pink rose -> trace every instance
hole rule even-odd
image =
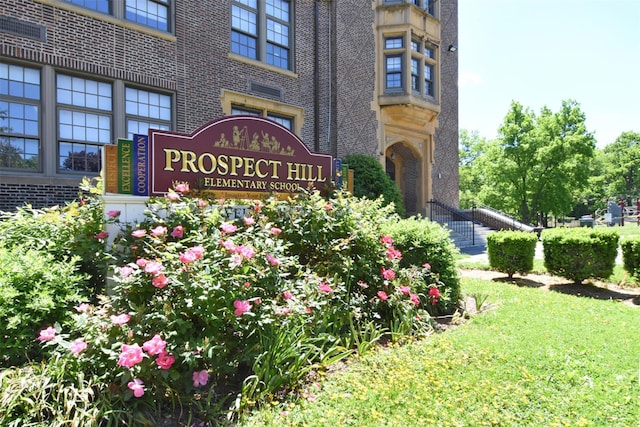
[[[57,332],[55,328],[51,327],[48,327],[48,328],[41,330],[39,335],[38,340],[43,341],[49,341],[53,340],[56,336]]]
[[[196,387],[203,386],[207,384],[209,377],[209,373],[205,370],[201,370],[203,371],[197,372],[197,371],[193,373],[193,381],[194,387]]]
[[[196,259],[201,259],[203,255],[205,250],[203,246],[202,245],[198,245],[188,249],[188,251],[189,251],[195,255]]]
[[[174,228],[170,235],[175,238],[182,238],[184,233],[184,231],[183,226],[179,225],[175,227]]]
[[[406,295],[410,294],[410,287],[408,286],[401,286],[398,288],[400,292]]]
[[[167,343],[157,334],[151,339],[145,342],[142,348],[150,355],[158,355],[164,352]]]
[[[275,235],[279,235],[282,231],[280,228],[276,227],[273,227],[270,229],[270,233]]]
[[[119,267],[119,272],[121,276],[126,277],[127,277],[133,273],[133,269],[131,267],[127,266],[122,266],[124,267]]]
[[[284,291],[283,293],[283,297],[285,300],[289,300],[293,298],[293,294],[289,291]]]
[[[419,305],[420,304],[420,300],[418,296],[415,294],[410,294],[410,298],[411,302],[415,304],[415,305]]]
[[[280,265],[280,261],[275,257],[269,254],[266,254],[265,257],[269,263],[271,265],[275,267],[279,266]]]
[[[225,240],[227,241],[221,241],[222,246],[226,249],[231,252],[235,252],[236,250],[236,246],[234,242],[230,240]]]
[[[241,255],[236,253],[231,256],[231,260],[230,264],[232,268],[234,268],[239,266],[242,264],[243,258]]]
[[[388,295],[383,291],[378,291],[377,294],[378,298],[383,301],[389,300],[388,299]]]
[[[75,339],[70,345],[70,350],[72,354],[77,355],[83,351],[87,348],[87,343],[81,339]]]
[[[136,378],[127,385],[130,390],[132,390],[135,397],[138,398],[143,396],[145,391],[144,386],[144,384],[142,380]]]
[[[81,313],[88,311],[90,307],[90,305],[86,303],[82,303],[75,307],[76,311],[80,312]]]
[[[140,258],[136,260],[136,265],[138,265],[140,267],[145,267],[148,261],[147,260],[143,258]]]
[[[442,295],[437,287],[431,287],[429,290],[429,296],[431,297],[438,298]]]
[[[136,238],[141,238],[145,236],[146,236],[146,230],[142,229],[137,229],[132,232],[131,235]]]
[[[254,249],[251,247],[242,245],[237,248],[239,254],[246,258],[250,259],[254,257],[255,253]]]
[[[155,261],[151,261],[146,264],[144,268],[145,272],[153,275],[157,275],[160,274],[160,273],[163,268],[163,267],[162,263]]]
[[[175,357],[166,352],[161,352],[156,359],[156,363],[161,369],[166,370],[170,369],[173,364],[175,361]]]
[[[245,313],[249,312],[251,309],[251,304],[247,301],[236,300],[235,302],[234,300],[234,308],[235,306],[234,314],[237,316],[241,316]]]
[[[123,343],[121,354],[116,365],[130,368],[141,362],[143,359],[143,353],[141,349],[138,344],[128,345]]]
[[[321,292],[328,293],[332,293],[333,291],[333,289],[326,283],[324,282],[319,285],[319,289]]]
[[[225,233],[230,234],[236,231],[238,229],[237,228],[234,224],[226,222],[221,225],[221,230]]]
[[[162,236],[166,234],[168,230],[167,229],[166,227],[162,226],[157,226],[151,230],[151,236],[156,237]]]
[[[126,314],[122,314],[118,315],[114,315],[110,316],[110,319],[113,325],[123,325],[127,323],[130,319],[130,315]]]
[[[383,235],[380,240],[384,245],[388,247],[392,245],[393,244],[393,240],[391,236],[387,235]]]
[[[250,226],[254,224],[255,223],[255,219],[251,217],[245,217],[244,216],[243,221],[246,226]]]
[[[196,259],[196,255],[192,252],[188,250],[184,252],[181,252],[179,256],[179,260],[184,264],[189,264],[195,261]]]
[[[187,193],[190,191],[189,184],[187,183],[180,183],[174,186],[175,191],[182,193]]]
[[[110,218],[114,218],[118,217],[121,213],[121,211],[117,210],[111,210],[107,212],[107,216]]]
[[[432,266],[428,263],[424,263],[426,264],[423,264],[423,267],[426,269],[430,269],[431,267]]]
[[[166,194],[166,198],[171,201],[175,201],[180,199],[181,197],[180,195],[172,190],[171,190]]]
[[[169,278],[168,278],[163,274],[161,273],[153,278],[152,281],[152,285],[157,288],[161,289],[165,287],[169,282]]]
[[[402,253],[398,250],[391,246],[392,247],[388,247],[386,252],[388,259],[392,260],[397,259],[401,259],[402,257]]]
[[[384,279],[391,280],[395,279],[395,273],[392,269],[388,269],[382,268],[382,275]]]
[[[98,233],[94,236],[96,240],[97,238],[98,240],[107,238],[109,235],[109,233],[105,231],[101,231],[103,232]]]

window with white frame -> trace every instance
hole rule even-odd
[[[56,77],[56,96],[58,120],[58,172],[90,172],[97,173],[100,169],[100,150],[102,145],[110,143],[113,139],[112,128],[112,84],[108,83],[59,73]]]
[[[133,138],[133,134],[148,134],[148,129],[170,130],[171,126],[171,96],[164,94],[128,87],[125,90],[125,95],[126,131],[129,139]]]
[[[403,77],[404,45],[404,41],[403,36],[395,36],[391,37],[386,37],[384,41],[385,53],[385,90],[397,92],[403,90]]]
[[[291,45],[293,40],[292,33],[292,1],[288,0],[233,0],[231,6],[231,52],[248,58],[263,62],[269,65],[288,70],[292,69]]]
[[[171,31],[171,24],[172,0],[62,0],[64,1],[84,8],[111,15],[117,18],[124,19],[154,29],[165,32]]]
[[[436,97],[436,83],[435,76],[437,64],[436,60],[437,46],[419,38],[411,38],[409,49],[404,48],[404,36],[385,36],[384,41],[384,60],[385,92],[390,94],[409,93],[432,99]],[[405,64],[405,55],[411,56]]]
[[[24,170],[37,173],[41,168],[40,120],[41,102],[41,93],[40,70],[4,63],[0,63],[0,168],[5,169]]]

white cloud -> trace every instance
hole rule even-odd
[[[484,82],[483,78],[478,74],[468,71],[464,71],[459,74],[458,85],[461,88],[466,86],[479,85],[483,84]]]

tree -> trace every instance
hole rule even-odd
[[[474,201],[479,200],[478,195],[483,183],[483,175],[482,171],[478,166],[479,162],[477,161],[483,154],[488,143],[485,138],[480,137],[477,131],[469,131],[462,128],[459,133],[459,199],[461,208],[471,208]]]
[[[481,193],[485,202],[508,212],[516,212],[522,221],[528,223],[537,222],[545,225],[549,214],[561,215],[572,209],[576,195],[587,185],[589,176],[589,160],[594,156],[595,138],[585,127],[585,116],[576,101],[563,101],[559,112],[554,113],[545,106],[538,117],[529,109],[516,102],[512,103],[503,123],[499,129],[499,138],[496,144],[489,144],[484,154],[478,160],[485,173],[485,184]]]
[[[607,184],[607,192],[609,196],[623,196],[636,197],[640,196],[640,133],[629,131],[621,134],[615,141],[604,148],[605,168],[605,181]]]

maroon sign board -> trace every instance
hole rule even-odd
[[[331,185],[332,173],[332,157],[326,154],[312,153],[297,136],[281,125],[265,118],[250,116],[229,116],[206,124],[190,134],[158,130],[149,130],[149,152],[150,156],[149,173],[149,195],[163,195],[177,183],[188,183],[190,188],[214,193],[216,197],[244,199],[264,198],[270,194],[283,196],[309,189],[325,190]]]

